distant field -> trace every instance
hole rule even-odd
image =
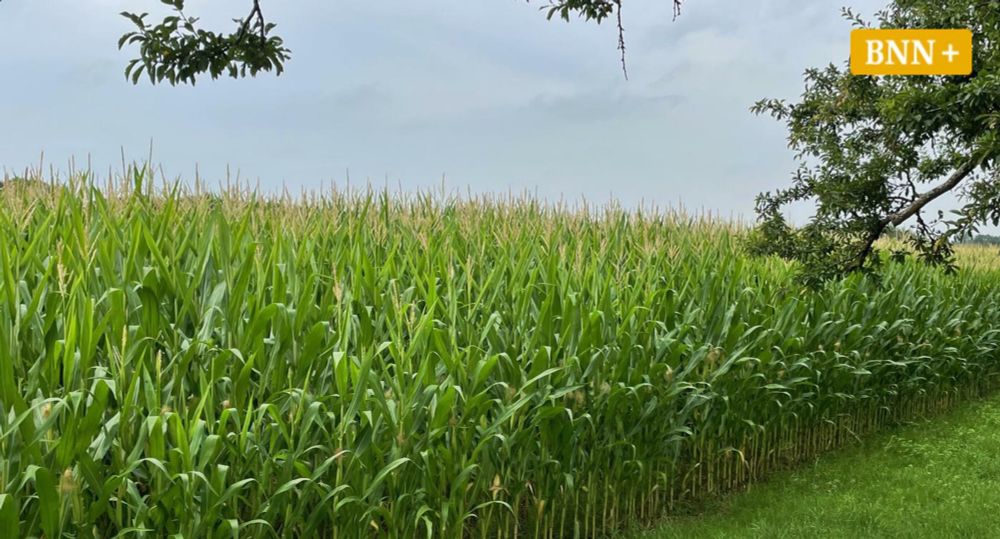
[[[984,245],[957,245],[955,248],[956,260],[960,268],[983,270],[993,270],[1000,269],[1000,246]]]
[[[988,271],[1000,269],[1000,245],[974,244],[956,244],[954,248],[956,265],[963,270],[984,270]],[[876,245],[885,251],[900,250],[913,251],[905,243],[896,240],[882,239]]]
[[[786,262],[744,257],[738,227],[677,214],[555,207],[525,198],[477,198],[333,192],[299,199],[259,197],[236,188],[212,195],[181,189],[152,193],[137,177],[99,189],[75,177],[72,187],[50,188],[26,181],[0,191],[0,529],[22,536],[183,535],[187,537],[425,537],[597,536],[658,517],[902,421],[934,413],[993,390],[1000,367],[1000,273],[966,269],[953,276],[911,263],[887,265],[881,284],[855,276],[813,294],[793,284]],[[967,265],[985,267],[987,251],[961,250]]]

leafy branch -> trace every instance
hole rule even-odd
[[[234,19],[237,29],[230,33],[219,33],[198,27],[199,19],[185,15],[184,0],[159,0],[172,9],[173,14],[164,18],[159,24],[151,25],[146,20],[148,13],[121,12],[137,29],[123,35],[118,42],[119,49],[129,45],[138,45],[139,56],[129,62],[125,70],[126,77],[136,84],[145,73],[151,83],[168,82],[173,85],[180,83],[195,84],[199,74],[207,73],[214,79],[224,74],[234,78],[274,71],[280,75],[284,69],[284,62],[290,58],[290,53],[280,37],[270,34],[276,26],[265,19],[259,0],[253,0],[249,14],[241,19]]]
[[[546,12],[549,20],[556,16],[566,21],[570,21],[572,14],[577,14],[585,20],[593,21],[599,24],[614,14],[618,35],[618,49],[621,54],[621,64],[623,73],[626,79],[628,78],[626,59],[625,31],[623,21],[621,0],[550,0],[549,5],[542,8]],[[674,20],[680,15],[683,0],[671,0]]]
[[[148,13],[121,12],[137,29],[122,36],[118,44],[120,50],[128,45],[138,45],[138,57],[128,63],[124,74],[135,84],[145,75],[151,83],[168,82],[173,85],[186,83],[195,84],[198,76],[206,72],[214,79],[225,74],[231,77],[253,76],[263,71],[281,73],[290,54],[281,38],[270,33],[276,26],[266,20],[259,0],[253,0],[249,14],[245,18],[234,19],[236,30],[230,33],[220,33],[199,28],[197,18],[188,16],[184,11],[184,0],[159,0],[173,12],[156,25],[147,22]],[[626,50],[621,0],[551,0],[542,8],[550,19],[557,16],[567,21],[575,14],[586,20],[600,23],[613,16],[616,22],[622,69],[627,79]],[[675,19],[680,13],[682,0],[671,0]]]
[[[973,32],[973,73],[969,76],[920,76],[886,77],[853,76],[844,64],[806,70],[802,99],[795,103],[772,99],[760,100],[751,111],[770,115],[788,126],[788,142],[801,163],[789,187],[760,195],[757,201],[759,224],[751,237],[750,250],[763,254],[775,254],[801,262],[801,279],[812,285],[852,272],[873,273],[883,261],[876,242],[888,231],[912,224],[902,235],[922,260],[954,270],[952,243],[973,233],[984,223],[1000,224],[1000,189],[997,185],[997,163],[1000,156],[1000,57],[1000,14],[995,1],[967,0],[897,0],[878,14],[874,25],[847,9],[843,15],[855,26],[894,28],[970,28]],[[797,228],[786,223],[781,210],[795,203],[813,204],[815,211],[808,224]],[[942,210],[933,220],[924,216],[929,205],[950,193],[956,194],[961,204],[947,216]]]

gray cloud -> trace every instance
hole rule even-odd
[[[0,3],[0,50],[19,52],[0,55],[0,122],[0,165],[16,170],[35,162],[42,150],[55,165],[90,155],[100,171],[119,162],[120,149],[141,160],[153,140],[155,157],[170,174],[190,178],[196,162],[207,179],[219,179],[229,164],[268,186],[317,186],[344,179],[347,168],[355,180],[369,178],[413,188],[440,184],[442,174],[453,189],[480,191],[533,190],[544,196],[604,200],[614,195],[630,205],[641,200],[716,210],[726,215],[750,213],[755,193],[784,184],[794,166],[780,125],[746,112],[757,97],[793,97],[799,93],[803,68],[845,59],[850,26],[838,16],[842,0],[690,1],[682,17],[672,23],[668,2],[628,2],[625,13],[630,81],[621,76],[613,26],[547,21],[533,4],[458,0],[355,2],[270,2],[267,9],[295,53],[285,76],[239,81],[205,81],[194,88],[131,86],[121,73],[130,53],[115,50],[116,37],[129,27],[116,13],[124,8],[159,10],[154,1],[101,0],[92,2],[11,0]],[[239,2],[189,1],[208,24],[225,25],[243,10]],[[851,2],[869,13],[882,3],[876,0]]]

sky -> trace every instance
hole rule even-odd
[[[839,14],[844,2],[869,16],[885,2],[870,0],[687,0],[681,17],[673,21],[670,0],[628,0],[623,8],[629,78],[622,75],[614,25],[545,20],[542,0],[378,0],[267,0],[262,6],[293,54],[283,75],[237,80],[205,78],[194,87],[131,85],[122,72],[133,51],[117,49],[117,39],[131,24],[117,13],[125,9],[167,14],[157,0],[2,0],[0,10],[0,175],[39,166],[65,172],[71,160],[99,171],[120,170],[122,160],[143,161],[149,153],[168,177],[192,182],[196,171],[210,185],[236,175],[270,189],[298,190],[368,182],[408,190],[439,188],[460,192],[531,192],[544,199],[655,205],[748,219],[757,193],[787,185],[795,163],[780,122],[750,114],[749,107],[760,97],[794,98],[801,93],[804,69],[847,60],[850,26]],[[248,0],[189,0],[187,10],[212,28],[227,29],[247,10]]]

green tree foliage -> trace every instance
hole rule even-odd
[[[245,18],[234,20],[236,27],[231,33],[221,33],[199,28],[197,18],[188,16],[184,10],[184,0],[159,0],[172,9],[173,13],[154,26],[147,22],[148,13],[122,12],[123,16],[129,19],[137,27],[134,31],[124,34],[119,41],[119,48],[129,45],[138,46],[138,57],[130,61],[124,73],[133,83],[137,83],[145,72],[151,83],[167,81],[172,84],[183,83],[195,84],[197,75],[208,73],[213,79],[225,74],[234,78],[257,74],[262,71],[275,71],[278,75],[284,70],[284,62],[290,58],[290,52],[285,46],[282,38],[272,33],[276,25],[266,20],[259,0],[253,0],[251,10]]]
[[[1000,186],[997,181],[997,159],[1000,154],[998,126],[1000,119],[1000,0],[896,0],[877,14],[874,26],[846,8],[843,14],[858,27],[905,28],[970,28],[974,34],[974,70],[971,76],[851,76],[847,64],[806,70],[804,92],[797,104],[774,99],[762,100],[753,107],[754,113],[766,113],[787,124],[789,145],[797,152],[800,163],[790,187],[762,194],[756,202],[760,221],[751,242],[752,250],[800,260],[803,280],[815,284],[850,271],[875,271],[882,258],[874,244],[884,233],[905,223],[913,225],[907,240],[923,260],[953,268],[952,242],[976,233],[983,224],[1000,224]],[[796,229],[785,222],[781,210],[797,202],[815,203],[815,213],[807,225]],[[947,193],[956,193],[961,205],[956,211],[927,216],[927,205]]]
[[[292,52],[284,45],[284,40],[273,32],[276,24],[266,21],[260,0],[253,0],[247,17],[234,19],[236,29],[226,34],[200,28],[197,18],[186,15],[184,0],[159,0],[173,12],[156,25],[148,22],[149,13],[122,12],[137,28],[121,37],[119,47],[138,46],[138,57],[130,61],[126,68],[126,77],[136,84],[145,74],[151,83],[167,82],[171,84],[186,83],[195,84],[197,77],[207,73],[214,79],[224,75],[236,78],[271,71],[280,74]],[[622,68],[625,69],[625,45],[621,11],[621,0],[552,0],[543,8],[550,19],[556,16],[568,21],[574,15],[599,23],[612,16],[617,20],[618,46],[622,53]],[[679,14],[681,0],[672,0],[675,16]]]

